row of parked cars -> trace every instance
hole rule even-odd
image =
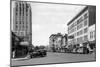
[[[80,46],[70,49],[71,48],[67,49],[68,54],[69,53],[73,53],[82,54],[88,54],[93,52],[94,50],[89,47],[91,46],[88,45],[86,46]]]
[[[32,58],[41,57],[45,57],[47,55],[47,51],[44,49],[40,49],[33,51],[28,54],[28,58]]]
[[[86,54],[90,53],[89,49],[85,47],[79,47],[74,49],[73,49],[72,53],[77,53],[82,54]]]
[[[68,47],[64,48],[60,48],[59,50],[55,50],[55,52],[67,53],[80,54],[90,54],[94,52],[95,51],[93,47],[92,49],[89,44],[83,44],[85,45],[81,44],[77,44],[79,45],[69,45]],[[81,46],[80,47],[80,45],[81,45]]]

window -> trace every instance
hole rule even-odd
[[[79,32],[77,32],[77,36],[79,36]]]
[[[95,30],[94,32],[94,39],[95,37]]]
[[[88,29],[86,27],[84,30],[84,33],[87,33]]]
[[[21,3],[20,5],[19,9],[20,7],[19,13],[21,17]]]
[[[18,21],[16,21],[16,26],[18,23]]]
[[[76,27],[75,26],[74,31],[76,31]]]
[[[87,19],[84,21],[84,26],[86,26],[88,24]]]
[[[93,37],[93,32],[90,32],[90,39],[94,38]]]
[[[91,38],[91,31],[90,33],[90,40]]]
[[[77,24],[78,24],[83,21],[83,17],[81,17],[77,20]]]
[[[91,32],[91,38],[93,38],[93,32]]]
[[[79,38],[77,38],[77,42],[79,42]]]
[[[75,33],[74,36],[77,36],[77,33]]]
[[[76,43],[76,39],[74,39],[74,43]]]
[[[83,34],[83,30],[79,30],[81,31],[77,32],[77,36],[82,35]]]
[[[84,37],[80,37],[79,40],[79,42],[82,42],[83,38]]]
[[[69,27],[69,30],[73,28],[74,27],[74,23],[70,25],[72,26]]]
[[[68,35],[70,33],[69,29],[68,31]]]
[[[83,24],[82,23],[77,26],[77,30],[78,30],[83,27]]]
[[[24,25],[22,25],[22,30],[24,30]]]
[[[83,33],[82,29],[80,32],[80,35],[84,34]]]
[[[79,37],[78,39],[77,37],[77,43],[81,43],[83,41],[83,37]]]
[[[84,37],[84,41],[87,41],[88,39],[88,35],[85,35]]]
[[[77,22],[75,22],[74,25],[75,27],[77,24]]]
[[[18,30],[18,25],[16,25],[15,28],[15,30]]]
[[[20,32],[20,35],[23,36],[23,32]]]
[[[24,3],[23,5],[23,17],[24,15]]]
[[[18,14],[18,12],[16,12],[16,17]]]
[[[84,15],[84,19],[86,19],[88,17],[88,13],[85,13]]]
[[[79,24],[77,27],[77,31],[79,28]]]
[[[68,26],[68,32],[70,30]]]
[[[74,22],[71,26],[72,29],[74,26]]]

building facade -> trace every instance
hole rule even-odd
[[[63,36],[63,35],[59,33],[57,34],[52,34],[49,38],[49,45],[52,51],[53,50],[55,52],[60,52],[62,48],[64,48],[67,44],[67,34]]]
[[[15,3],[15,7],[13,9],[13,32],[18,36],[24,38],[24,41],[27,41],[31,43],[32,39],[32,19],[30,18],[32,18],[31,14],[32,16],[31,8],[30,4],[26,2],[20,1],[16,1]]]
[[[68,26],[68,45],[77,45],[75,44],[82,46],[84,45],[81,45],[89,41],[89,37],[88,39],[89,35],[88,32],[89,34],[89,27],[94,24],[96,23],[96,7],[94,6],[87,6],[79,13],[67,24]]]
[[[92,49],[95,48],[96,44],[96,31],[95,27],[96,29],[95,24],[94,24],[90,26],[89,29],[88,36],[89,34],[88,39],[89,37],[89,42],[91,46]]]
[[[89,28],[89,32],[88,35],[89,33],[88,39],[89,37],[89,41],[95,41],[96,34],[95,30],[96,32],[95,28],[95,24],[94,24],[90,26]]]

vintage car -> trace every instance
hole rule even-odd
[[[47,51],[42,49],[43,50],[39,49],[41,50],[37,50],[30,53],[29,56],[31,58],[39,57],[43,57],[47,55]]]
[[[82,54],[88,54],[89,53],[89,49],[86,47],[80,47],[77,49],[77,53]]]

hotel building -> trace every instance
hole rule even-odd
[[[31,14],[32,16],[31,8],[30,4],[26,2],[21,1],[17,1],[16,0],[15,5],[13,9],[13,32],[18,36],[24,38],[24,41],[27,41],[31,43],[32,39],[32,19],[30,18],[32,18]]]
[[[69,22],[68,22],[67,26],[68,24],[68,45],[74,45],[79,44],[77,45],[83,46],[83,44],[89,41],[89,27],[94,24],[96,23],[96,7],[94,6],[87,6],[82,10]]]

